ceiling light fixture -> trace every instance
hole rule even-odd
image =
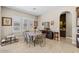
[[[33,10],[36,10],[36,8],[33,8]]]

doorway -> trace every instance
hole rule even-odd
[[[60,37],[66,37],[66,14],[61,14],[60,17]]]
[[[72,38],[72,20],[71,13],[69,12],[65,12],[61,14],[60,15],[60,37],[68,38]]]

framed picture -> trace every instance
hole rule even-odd
[[[44,22],[42,22],[42,26],[44,26]]]
[[[12,26],[12,18],[8,17],[2,17],[2,26]]]
[[[51,21],[51,25],[54,25],[54,21]]]
[[[77,17],[79,17],[79,7],[76,8]]]
[[[38,26],[38,21],[34,21],[34,26]]]
[[[79,17],[76,19],[76,24],[78,28],[79,26]]]

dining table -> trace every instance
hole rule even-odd
[[[36,39],[34,38],[42,34],[41,32],[27,32],[27,36],[28,35],[33,38],[31,39],[34,40]]]
[[[34,41],[34,47],[35,45],[35,41],[37,36],[42,35],[42,33],[40,32],[26,32],[27,34],[27,36],[28,34],[31,39],[27,40],[30,42],[32,38],[33,43]]]

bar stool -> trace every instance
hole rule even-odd
[[[54,40],[60,40],[59,32],[54,32]]]

